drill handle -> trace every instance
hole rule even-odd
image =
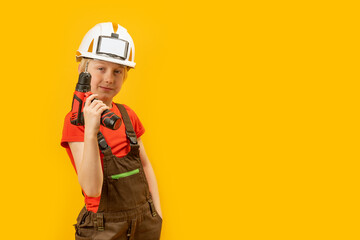
[[[71,124],[79,126],[84,124],[84,122],[82,110],[84,101],[83,102],[84,97],[84,93],[75,91],[74,95],[73,96],[72,107],[70,119]]]

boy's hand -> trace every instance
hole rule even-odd
[[[110,108],[100,100],[92,100],[99,94],[91,94],[86,100],[83,110],[84,115],[84,119],[85,131],[90,134],[94,134],[97,135],[100,125],[100,119],[101,115],[104,110],[108,109]]]

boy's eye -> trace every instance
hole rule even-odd
[[[105,69],[102,67],[98,67],[98,71],[99,70],[101,71]]]
[[[119,74],[123,71],[120,70],[115,70],[115,73]]]

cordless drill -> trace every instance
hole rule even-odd
[[[84,125],[83,108],[87,98],[92,95],[90,83],[91,81],[91,73],[87,72],[88,62],[85,68],[85,72],[81,72],[79,76],[78,83],[77,83],[73,97],[72,107],[70,120],[71,124],[76,125]],[[100,123],[104,126],[110,129],[115,130],[119,128],[121,124],[121,118],[110,110],[106,110],[102,112]]]

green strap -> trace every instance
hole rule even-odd
[[[139,169],[137,169],[127,172],[114,175],[111,176],[112,179],[117,179],[133,175],[139,173]]]

